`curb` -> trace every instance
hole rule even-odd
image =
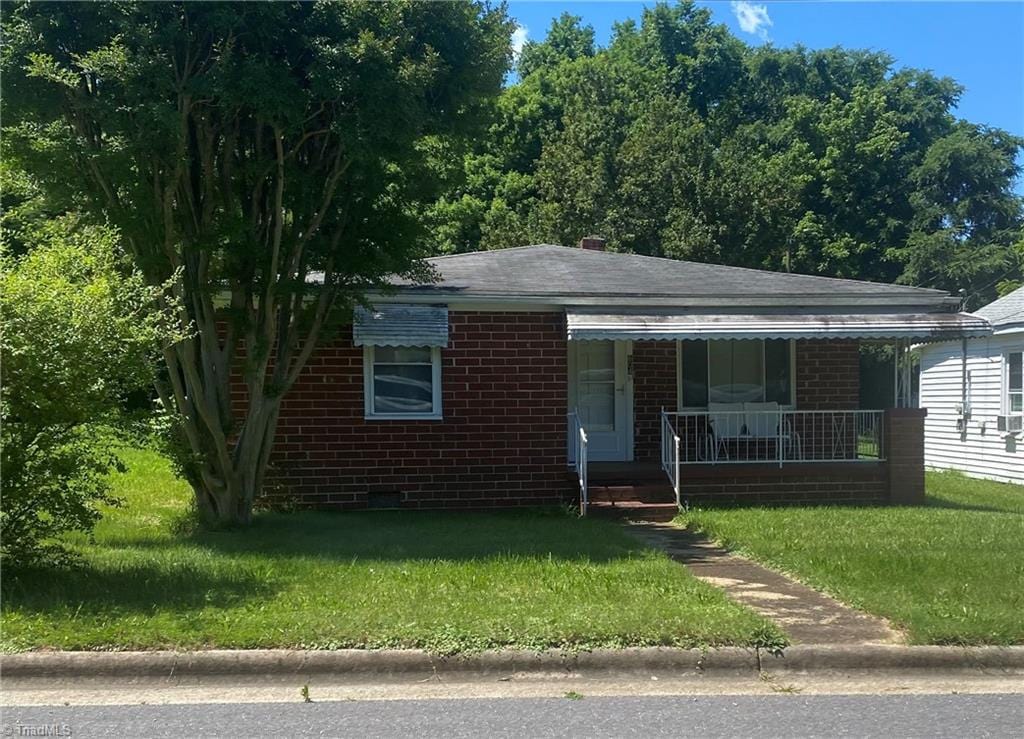
[[[781,656],[764,656],[761,666],[765,669],[800,672],[856,670],[908,670],[953,671],[990,670],[1024,672],[1024,646],[997,647],[913,646],[885,645],[847,645],[841,646],[798,645],[787,648]]]
[[[420,650],[218,650],[187,652],[32,652],[0,656],[0,671],[5,678],[98,677],[170,677],[314,675],[390,676],[448,674],[466,676],[551,675],[584,672],[619,674],[631,672],[697,672],[710,669],[746,672],[757,670],[758,656],[755,650],[727,648],[705,652],[698,649],[631,648],[618,650],[605,649],[576,653],[559,651],[497,650],[445,657]]]
[[[0,656],[0,671],[6,679],[118,677],[124,678],[251,677],[323,676],[388,677],[450,675],[468,678],[502,676],[536,677],[573,674],[594,678],[636,674],[670,674],[675,676],[756,672],[763,670],[806,673],[856,670],[1003,671],[1024,673],[1024,647],[860,646],[795,646],[786,649],[782,656],[773,656],[760,650],[729,647],[709,650],[666,648],[605,649],[583,652],[500,650],[446,658],[419,650],[346,650],[324,651],[283,650],[217,650],[190,652],[28,652]]]

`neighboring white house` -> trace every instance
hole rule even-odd
[[[920,406],[928,410],[925,426],[925,465],[931,468],[958,469],[972,476],[1024,484],[1024,434],[1021,430],[1024,416],[1024,288],[1020,288],[974,313],[989,321],[995,330],[992,336],[925,345],[920,348]]]

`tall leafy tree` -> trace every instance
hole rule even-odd
[[[265,475],[281,402],[327,328],[332,310],[352,303],[391,274],[417,274],[424,247],[418,238],[417,203],[433,196],[427,171],[434,142],[454,141],[477,130],[485,102],[495,95],[509,64],[511,27],[503,8],[468,2],[224,3],[28,3],[8,12],[4,58],[6,138],[24,168],[54,191],[83,195],[90,211],[116,225],[131,256],[150,284],[172,284],[178,320],[187,338],[162,346],[166,370],[157,386],[163,403],[177,412],[185,452],[183,470],[196,492],[199,511],[212,523],[247,522]],[[231,394],[240,383],[244,391],[244,404]]]
[[[602,232],[612,249],[770,269],[967,289],[974,306],[994,296],[997,285],[1021,279],[1022,202],[1013,189],[1020,173],[1016,162],[1024,140],[956,119],[954,109],[962,90],[955,81],[918,70],[896,69],[886,53],[845,49],[750,48],[713,22],[707,10],[687,1],[649,6],[637,20],[617,24],[608,47],[590,50],[584,30],[571,16],[554,20],[547,40],[536,43],[517,83],[503,91],[491,130],[464,159],[461,176],[454,177],[431,222],[441,249],[457,251],[553,240],[571,244],[585,233]]]
[[[904,245],[895,250],[897,258],[906,265],[905,278],[912,282],[949,285],[959,283],[968,288],[968,306],[974,310],[994,296],[993,290],[1004,280],[1019,281],[1024,275],[1024,232],[1021,227],[1020,200],[1004,196],[1005,189],[1017,173],[1014,158],[1021,144],[1020,140],[1001,131],[981,127],[962,121],[945,135],[933,141],[911,173],[913,214],[912,229]]]
[[[553,20],[543,41],[529,41],[524,45],[517,63],[517,68],[520,75],[525,77],[543,68],[552,68],[563,62],[583,57],[592,57],[595,53],[595,36],[593,26],[582,24],[582,17],[563,12],[559,17]]]

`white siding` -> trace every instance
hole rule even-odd
[[[996,417],[1002,412],[1003,390],[1003,356],[1010,351],[1024,351],[1024,330],[1006,334],[968,340],[967,368],[971,379],[970,389],[971,417],[964,435],[958,430],[956,406],[961,400],[961,342],[950,342],[922,346],[921,351],[920,406],[929,410],[925,422],[925,465],[931,468],[960,470],[972,476],[1024,484],[1024,435],[1005,437],[996,430]]]

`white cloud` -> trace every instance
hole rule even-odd
[[[512,48],[514,56],[518,58],[521,53],[524,46],[527,41],[528,35],[528,27],[518,24],[512,35]]]
[[[768,37],[767,28],[773,25],[772,21],[769,16],[767,6],[755,4],[744,0],[733,0],[730,6],[743,32],[755,35],[766,41]]]

